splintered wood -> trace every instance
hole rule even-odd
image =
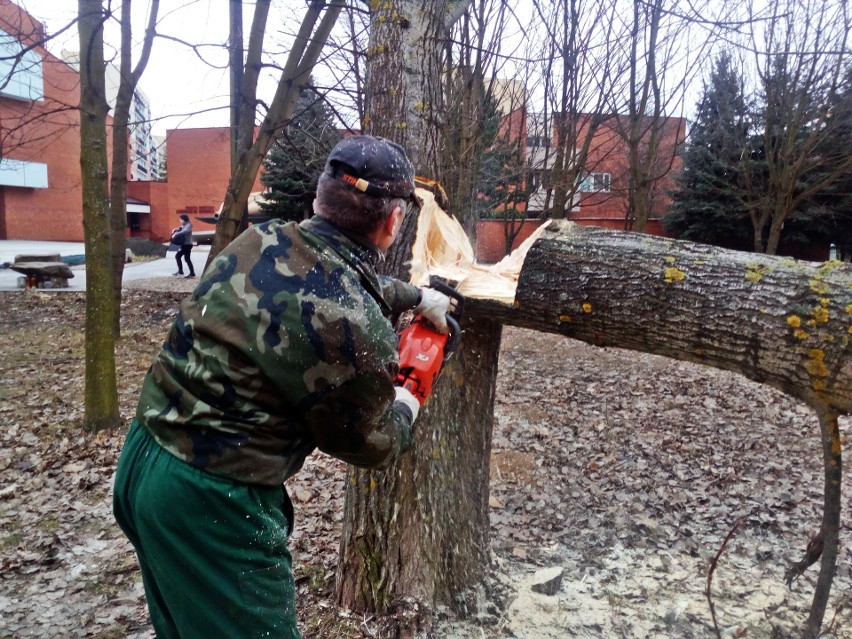
[[[527,252],[548,225],[543,225],[514,251],[495,265],[484,265],[476,262],[473,249],[467,236],[459,222],[450,216],[436,203],[434,195],[428,190],[418,189],[417,194],[422,201],[416,238],[412,248],[411,281],[419,285],[427,285],[431,274],[456,282],[456,289],[466,297],[496,300],[506,304],[513,304],[519,275]]]

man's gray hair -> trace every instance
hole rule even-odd
[[[327,219],[340,228],[361,235],[369,235],[378,230],[397,207],[405,210],[407,202],[402,198],[388,198],[371,196],[354,190],[343,182],[323,172],[319,179],[313,207],[314,213]]]

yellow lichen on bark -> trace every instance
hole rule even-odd
[[[757,283],[762,279],[764,275],[774,270],[766,265],[756,264],[748,264],[746,267],[746,272],[745,276],[746,280],[752,283]]]
[[[830,372],[825,363],[825,352],[821,349],[810,349],[807,354],[807,358],[804,364],[805,368],[812,379],[812,387],[818,391],[824,390],[825,386],[824,379],[828,377]]]
[[[813,309],[812,314],[815,322],[819,324],[823,324],[829,322],[829,312],[825,305],[820,304]]]
[[[673,283],[682,281],[686,277],[685,273],[676,267],[670,267],[665,270],[664,276],[666,283]]]
[[[825,282],[818,278],[814,278],[809,280],[809,285],[811,290],[816,293],[820,295],[825,295],[829,289],[829,285]]]

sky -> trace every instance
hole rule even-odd
[[[160,24],[157,31],[188,42],[201,44],[196,51],[185,45],[162,38],[156,39],[149,62],[139,86],[151,104],[154,135],[164,135],[168,129],[229,125],[227,53],[221,46],[228,38],[228,0],[163,0],[160,4]],[[76,18],[77,3],[66,0],[14,0],[45,25],[48,35],[58,33]],[[70,28],[46,46],[55,55],[60,56],[62,50],[77,51],[79,46],[77,31]],[[137,0],[134,4],[134,42],[141,38],[146,22],[147,0]],[[285,20],[282,13],[297,0],[273,0],[269,25],[283,24]],[[108,48],[119,43],[117,28],[108,28],[104,35]],[[254,6],[250,0],[245,0],[244,30],[248,31]],[[271,80],[267,80],[260,92],[270,97],[275,88]],[[209,65],[198,57],[202,55]]]
[[[200,45],[196,49],[167,38],[159,38],[155,41],[150,61],[140,83],[141,90],[148,97],[153,117],[152,127],[155,135],[164,135],[167,130],[177,128],[224,126],[229,124],[227,54],[223,44],[227,41],[228,23],[228,0],[161,0],[158,33]],[[62,33],[46,46],[54,54],[60,56],[63,49],[75,52],[80,48],[76,29],[62,30],[76,19],[77,3],[70,0],[13,0],[45,24],[47,35]],[[272,0],[265,47],[266,51],[286,51],[287,34],[282,32],[294,30],[306,6],[306,0]],[[134,40],[138,42],[144,30],[149,0],[135,0],[134,5]],[[273,95],[276,81],[268,70],[259,90],[259,98],[269,101]],[[108,45],[118,43],[117,21],[111,21],[104,36]],[[254,7],[253,0],[244,0],[244,32],[248,32]],[[120,0],[112,0],[116,6]],[[519,17],[527,12],[519,11]]]

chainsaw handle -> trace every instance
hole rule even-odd
[[[452,316],[456,319],[460,318],[462,314],[464,305],[464,296],[459,293],[456,289],[450,286],[443,278],[433,275],[430,276],[429,287],[442,293],[451,298],[456,300],[456,304],[452,314],[448,314],[448,317]]]
[[[446,360],[447,356],[455,351],[462,341],[462,336],[460,326],[455,317],[448,313],[446,319],[449,331],[448,338],[444,350],[444,359]]]

